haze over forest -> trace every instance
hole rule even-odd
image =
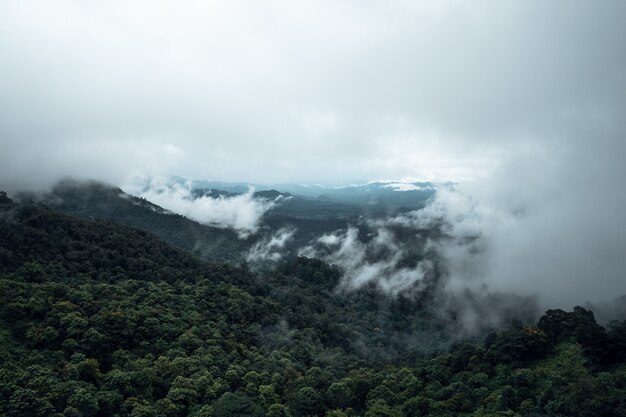
[[[24,0],[0,2],[0,226],[0,286],[6,290],[0,315],[0,358],[30,358],[62,379],[55,355],[75,364],[78,353],[99,364],[88,382],[87,390],[120,392],[115,401],[98,397],[99,411],[85,411],[67,394],[49,394],[37,415],[129,415],[148,403],[162,415],[219,415],[232,394],[263,415],[321,416],[339,409],[351,416],[374,415],[374,401],[350,383],[350,401],[340,401],[307,379],[323,400],[306,409],[300,384],[311,369],[338,365],[336,377],[356,380],[353,367],[410,366],[417,379],[428,366],[414,358],[455,350],[455,343],[488,339],[474,354],[491,378],[497,363],[509,365],[507,379],[518,371],[518,359],[542,382],[550,361],[584,361],[594,392],[602,392],[600,372],[623,375],[611,386],[626,390],[624,324],[626,317],[626,3],[621,1],[362,1],[126,1],[94,2]],[[202,340],[220,340],[225,355],[250,348],[251,357],[220,359],[238,371],[212,370],[215,384],[180,404],[176,412],[163,403],[177,376],[155,382],[148,391],[125,391],[106,379],[135,360],[152,360],[162,354],[204,357],[206,346],[191,348],[183,340],[203,316]],[[107,284],[107,303],[127,302],[143,290],[156,295],[133,318],[167,305],[167,290],[185,292],[171,314],[179,320],[169,336],[156,337],[170,325],[131,341],[99,322],[86,294],[97,294]],[[550,402],[557,389],[503,384],[504,376],[491,389],[498,404],[485,392],[471,394],[464,405],[428,405],[432,413],[508,412],[529,415],[569,415]],[[37,388],[10,378],[6,380],[31,394],[0,393],[0,414],[21,415],[17,405],[45,396]],[[70,329],[53,312],[69,295],[87,324]],[[282,382],[264,377],[262,385],[276,388],[271,401],[243,383],[244,373],[283,374]],[[431,400],[443,402],[440,390],[457,382],[439,376],[423,380]],[[409,393],[387,407],[405,415],[429,415],[410,407]],[[100,349],[88,327],[110,342],[106,351]],[[612,398],[601,400],[618,410],[626,404]],[[175,316],[177,308],[187,308],[188,317]],[[268,364],[254,362],[265,354]],[[227,313],[214,306],[229,304]]]
[[[382,180],[456,182],[456,193],[441,195],[430,209],[452,222],[453,234],[479,234],[485,239],[488,255],[479,260],[480,273],[488,283],[507,289],[545,292],[565,304],[604,299],[624,292],[626,225],[623,214],[626,142],[626,101],[624,5],[620,2],[497,2],[429,1],[384,5],[373,2],[216,2],[175,5],[170,2],[94,4],[90,3],[25,1],[0,4],[0,98],[3,110],[0,119],[0,186],[9,191],[44,189],[66,176],[102,180],[132,192],[138,178],[176,175],[193,179],[270,184],[299,183],[337,186]]]

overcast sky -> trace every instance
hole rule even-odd
[[[335,1],[22,1],[0,1],[0,185],[8,189],[49,182],[65,174],[123,183],[134,173],[146,171],[225,181],[296,182],[336,184],[399,178],[459,180],[482,178],[512,159],[546,158],[585,169],[585,162],[575,158],[607,159],[615,179],[623,173],[626,87],[626,2],[620,1]]]
[[[626,28],[626,1],[339,1],[74,1],[0,1],[0,188],[11,190],[45,186],[65,175],[99,179],[123,186],[134,176],[174,174],[190,178],[227,181],[322,183],[332,185],[387,179],[453,180],[462,184],[452,198],[444,193],[425,215],[446,216],[458,241],[441,252],[447,254],[453,277],[465,283],[476,275],[493,289],[539,291],[561,303],[606,299],[626,293]],[[483,236],[483,257],[463,244],[466,234]]]

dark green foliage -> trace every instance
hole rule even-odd
[[[613,320],[608,325],[608,335],[610,346],[607,350],[608,350],[610,357],[610,362],[622,362],[626,361],[626,321],[621,321]]]
[[[94,181],[83,182],[67,179],[55,185],[50,192],[42,196],[22,195],[23,199],[43,200],[47,205],[72,215],[124,224],[145,230],[178,247],[198,254],[208,259],[239,263],[253,246],[263,238],[263,233],[258,233],[241,240],[235,231],[198,223],[183,216],[172,213],[144,199],[126,194],[117,187]],[[423,207],[428,198],[434,194],[434,188],[399,193],[379,183],[374,190],[367,191],[358,198],[310,198],[294,196],[274,190],[265,190],[254,193],[253,197],[271,200],[282,196],[280,203],[276,205],[263,216],[260,225],[262,230],[276,231],[283,227],[290,227],[297,231],[290,242],[291,254],[296,255],[296,249],[306,245],[323,233],[328,233],[357,224],[362,228],[368,228],[362,221],[363,216],[370,217],[394,215],[400,212]],[[212,184],[209,188],[200,187],[192,192],[194,197],[209,196],[213,198],[233,196],[247,191],[246,186],[228,187],[231,192],[211,188],[215,186],[227,186],[227,184]],[[408,235],[405,230],[403,240],[413,246],[417,244],[413,230]],[[347,189],[327,190],[340,195],[351,192]]]
[[[0,190],[0,208],[8,208],[12,206],[14,201],[10,198],[9,198],[6,192]]]
[[[500,333],[489,347],[487,354],[495,363],[520,362],[543,358],[551,350],[553,341],[547,335],[543,330],[533,326],[525,326]]]
[[[49,193],[43,197],[46,204],[66,213],[86,218],[110,221],[135,227],[147,231],[180,248],[202,254],[211,253],[211,258],[226,261],[238,261],[243,250],[248,248],[248,244],[237,238],[237,234],[232,230],[203,225],[177,214],[172,213],[144,199],[126,194],[117,187],[94,181],[83,182],[67,179],[56,184]],[[23,196],[26,200],[30,196]]]
[[[308,386],[306,386],[298,390],[291,403],[291,407],[298,415],[307,416],[315,416],[323,414],[324,408],[322,398],[317,390]]]
[[[233,266],[202,261],[167,244],[144,231],[62,215],[38,205],[11,206],[0,222],[0,416],[163,416],[170,417],[273,416],[422,416],[491,415],[626,416],[626,322],[613,322],[606,329],[596,323],[592,313],[579,307],[572,312],[551,309],[536,326],[519,326],[493,334],[484,344],[471,341],[440,351],[422,349],[436,333],[436,322],[424,299],[401,297],[392,301],[371,288],[349,294],[336,293],[340,277],[337,269],[315,259],[295,258],[259,275]]]
[[[608,333],[605,328],[596,323],[593,312],[580,307],[575,307],[572,313],[559,310],[548,310],[537,325],[547,333],[554,343],[565,341],[575,341],[581,345],[585,354],[591,365],[604,365],[624,361],[626,342],[626,322],[615,321],[610,324]]]
[[[227,392],[213,404],[213,417],[263,417],[265,414],[260,406],[253,401],[249,396],[240,392],[230,393],[232,392]]]

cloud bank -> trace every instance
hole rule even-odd
[[[447,215],[441,215],[443,197],[427,209],[390,218],[371,221],[359,228],[353,227],[323,235],[310,245],[300,249],[300,255],[320,258],[339,267],[343,277],[335,291],[345,293],[374,288],[396,300],[403,298],[419,302],[426,299],[425,305],[447,325],[456,339],[483,334],[514,320],[529,322],[536,320],[539,311],[537,297],[529,292],[514,293],[502,286],[487,286],[482,275],[472,275],[478,272],[476,266],[484,260],[474,254],[478,246],[479,239],[474,231],[469,234],[461,233],[457,236],[449,235],[453,226],[447,222]],[[400,240],[398,233],[403,234],[409,231],[418,234],[435,227],[448,230],[445,234],[434,233],[430,236],[417,236],[414,241]],[[415,249],[414,244],[420,241],[426,243]],[[458,270],[467,272],[460,277]]]
[[[246,260],[253,263],[266,262],[275,262],[280,260],[283,256],[286,244],[291,240],[296,232],[296,229],[292,227],[282,227],[273,234],[266,236],[255,244],[246,255]]]
[[[610,183],[598,183],[588,170],[600,169],[601,162],[589,161],[584,167],[557,163],[547,170],[533,161],[527,161],[532,167],[519,167],[524,162],[518,159],[513,163],[505,165],[487,180],[458,185],[451,189],[441,188],[433,202],[424,209],[377,222],[382,226],[397,225],[418,229],[439,228],[443,235],[429,241],[429,246],[442,260],[445,270],[447,288],[455,293],[469,289],[476,291],[485,287],[490,291],[532,295],[537,293],[545,306],[558,306],[567,308],[587,302],[609,301],[626,293],[626,223],[620,209],[626,206],[626,196]]]
[[[235,0],[226,2],[114,1],[98,4],[92,2],[26,0],[0,3],[0,176],[3,189],[35,187],[67,175],[123,184],[134,171],[156,170],[185,177],[227,181],[284,182],[342,184],[389,178],[462,180],[487,176],[511,155],[527,152],[566,154],[569,148],[579,148],[593,160],[615,151],[613,141],[624,138],[626,102],[625,3],[617,1],[595,3],[577,0],[498,2],[453,0],[409,2],[333,1]]]
[[[480,299],[496,293],[537,297],[541,306],[569,308],[589,302],[596,304],[610,301],[626,294],[626,220],[622,212],[626,204],[626,195],[618,178],[626,178],[626,168],[616,166],[624,153],[612,154],[606,153],[599,159],[591,158],[575,146],[566,155],[548,152],[540,157],[533,153],[514,155],[487,178],[476,181],[439,187],[436,197],[423,209],[388,218],[370,220],[367,225],[372,237],[365,237],[355,228],[320,237],[315,244],[300,252],[308,256],[318,256],[341,267],[345,272],[346,288],[357,288],[372,282],[385,291],[394,294],[424,285],[429,274],[436,274],[444,291],[457,302],[472,299],[464,296],[468,291]],[[392,233],[393,228],[401,228],[427,242],[417,253],[407,253],[416,244],[403,240],[401,244]],[[402,261],[408,257],[415,259],[409,268]],[[616,142],[612,147],[626,152],[624,145]],[[423,234],[424,230],[439,231],[435,233]]]
[[[340,286],[340,290],[354,290],[373,283],[383,291],[393,295],[410,290],[418,290],[428,275],[433,276],[433,266],[431,261],[426,259],[411,267],[401,266],[408,254],[403,245],[391,232],[383,227],[377,229],[371,239],[365,241],[359,238],[359,229],[350,226],[347,230],[323,235],[316,240],[313,244],[300,249],[299,255],[310,257],[319,257],[332,264],[339,266],[343,272],[343,280]]]
[[[250,189],[247,193],[231,196],[224,196],[214,197],[193,195],[190,181],[183,183],[169,181],[157,178],[150,178],[147,182],[139,181],[124,188],[130,193],[143,198],[175,213],[180,214],[203,224],[224,228],[231,228],[237,231],[241,238],[246,238],[251,234],[257,232],[262,216],[276,204],[266,199],[252,197],[254,190]]]
[[[432,242],[448,261],[451,287],[486,284],[495,288],[544,293],[563,304],[624,294],[625,253],[626,103],[626,2],[569,0],[543,1],[467,1],[457,0],[382,3],[367,1],[285,1],[174,2],[169,0],[92,2],[24,0],[0,2],[0,188],[10,191],[48,186],[67,175],[124,185],[134,172],[156,172],[222,181],[321,183],[331,185],[408,177],[424,180],[453,180],[462,185],[455,195],[441,195],[429,213],[448,228],[449,241]],[[145,196],[164,206],[210,224],[225,225],[251,234],[267,206],[253,201],[250,196],[193,202],[185,189]],[[363,282],[375,274],[353,268]],[[350,235],[336,238],[350,242]]]

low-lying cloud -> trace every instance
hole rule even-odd
[[[341,268],[344,273],[341,289],[346,290],[357,289],[372,283],[376,284],[381,290],[394,295],[407,290],[418,288],[428,274],[432,274],[433,268],[432,261],[424,260],[411,267],[405,267],[401,264],[407,255],[402,243],[398,241],[390,231],[384,228],[379,228],[371,239],[364,241],[359,238],[359,229],[350,226],[347,230],[323,235],[316,240],[313,244],[301,249],[299,254],[303,256],[318,257]]]
[[[597,153],[605,153],[603,160],[592,160],[579,153],[528,158],[518,156],[504,164],[491,176],[483,180],[440,189],[434,201],[424,209],[385,220],[380,224],[419,228],[438,228],[443,235],[429,241],[429,246],[441,260],[445,270],[447,289],[457,292],[487,288],[492,291],[522,294],[537,294],[545,306],[571,307],[582,303],[609,301],[626,293],[626,223],[622,211],[626,204],[626,197],[612,176],[625,174],[617,161],[618,157],[611,154],[606,144],[598,143]]]
[[[626,101],[624,1],[463,1],[453,0],[379,3],[353,0],[292,3],[284,0],[173,3],[169,0],[92,2],[23,0],[0,2],[0,170],[0,187],[11,190],[50,185],[66,175],[93,178],[120,185],[134,171],[152,169],[188,177],[230,181],[321,183],[332,185],[410,176],[425,180],[462,180],[488,174],[509,152],[554,140],[556,152],[563,153],[573,144],[595,158],[606,127],[618,127],[620,138],[624,135]],[[568,134],[588,129],[591,134],[583,141],[571,142]]]
[[[260,221],[264,214],[274,206],[275,202],[267,199],[253,197],[254,190],[250,188],[246,193],[236,195],[215,197],[207,196],[194,196],[190,181],[181,183],[152,178],[147,182],[131,185],[125,188],[131,193],[143,198],[166,209],[204,224],[222,228],[231,228],[237,231],[240,238],[246,238],[258,230]]]
[[[279,261],[283,256],[284,250],[286,245],[293,237],[296,232],[296,229],[291,227],[283,227],[273,234],[266,236],[255,244],[250,250],[246,256],[246,260],[249,262],[255,263],[268,261],[273,262]]]
[[[583,131],[570,135],[571,146],[563,153],[558,142],[546,142],[530,150],[517,152],[501,163],[498,169],[484,179],[440,187],[435,198],[423,209],[367,222],[370,238],[361,236],[356,228],[323,236],[300,253],[309,256],[318,256],[341,267],[345,271],[343,288],[358,288],[371,282],[392,295],[427,282],[428,273],[436,274],[441,306],[450,305],[454,313],[472,323],[483,323],[486,317],[479,304],[507,297],[530,311],[535,299],[544,308],[569,308],[589,302],[597,306],[626,294],[626,219],[623,214],[626,198],[620,178],[626,178],[626,168],[622,161],[626,146],[616,133],[599,130],[595,132]],[[393,228],[404,229],[403,236],[424,234],[425,241],[416,258],[410,267],[403,262],[412,243],[394,238]],[[581,143],[592,137],[596,138],[593,154],[589,154]],[[505,311],[498,308],[488,321],[498,322],[497,315]]]
[[[461,338],[481,334],[515,320],[531,322],[537,318],[538,308],[536,296],[528,294],[517,294],[486,286],[480,278],[477,266],[481,261],[481,256],[473,257],[472,252],[482,253],[481,242],[475,231],[468,230],[457,237],[450,236],[452,225],[447,223],[447,215],[441,215],[442,204],[437,200],[426,209],[385,219],[371,220],[359,228],[352,226],[346,229],[323,235],[300,251],[300,255],[320,258],[339,267],[342,272],[342,279],[336,291],[351,292],[373,287],[392,298],[405,297],[416,300],[427,298],[425,306],[441,319],[454,337]],[[459,284],[457,280],[466,280],[467,276],[460,277],[458,271],[464,268],[471,272],[472,279]],[[427,229],[440,231],[430,236],[420,236]],[[416,236],[406,241],[406,231],[412,231]],[[397,232],[402,228],[403,239]]]
[[[546,300],[565,305],[612,298],[626,293],[626,233],[624,180],[626,176],[626,48],[626,2],[552,1],[477,2],[441,1],[379,3],[354,1],[297,3],[269,0],[252,6],[245,1],[178,3],[167,1],[107,2],[106,6],[89,2],[26,0],[0,3],[0,139],[0,190],[42,189],[68,174],[122,184],[133,172],[149,170],[220,181],[291,182],[334,184],[407,177],[425,180],[466,182],[450,192],[440,192],[435,202],[423,211],[391,220],[378,229],[404,224],[441,227],[442,237],[430,239],[430,249],[441,258],[449,289],[483,288],[541,294]],[[261,217],[275,202],[253,199],[251,193],[230,197],[192,197],[188,186],[142,189],[135,194],[203,223],[236,229],[242,237],[257,231]],[[394,292],[421,281],[421,272],[405,271],[391,239],[388,258],[365,259],[364,253],[381,253],[386,233],[362,243],[348,231],[317,241],[314,253],[343,266],[356,284],[377,281]]]

